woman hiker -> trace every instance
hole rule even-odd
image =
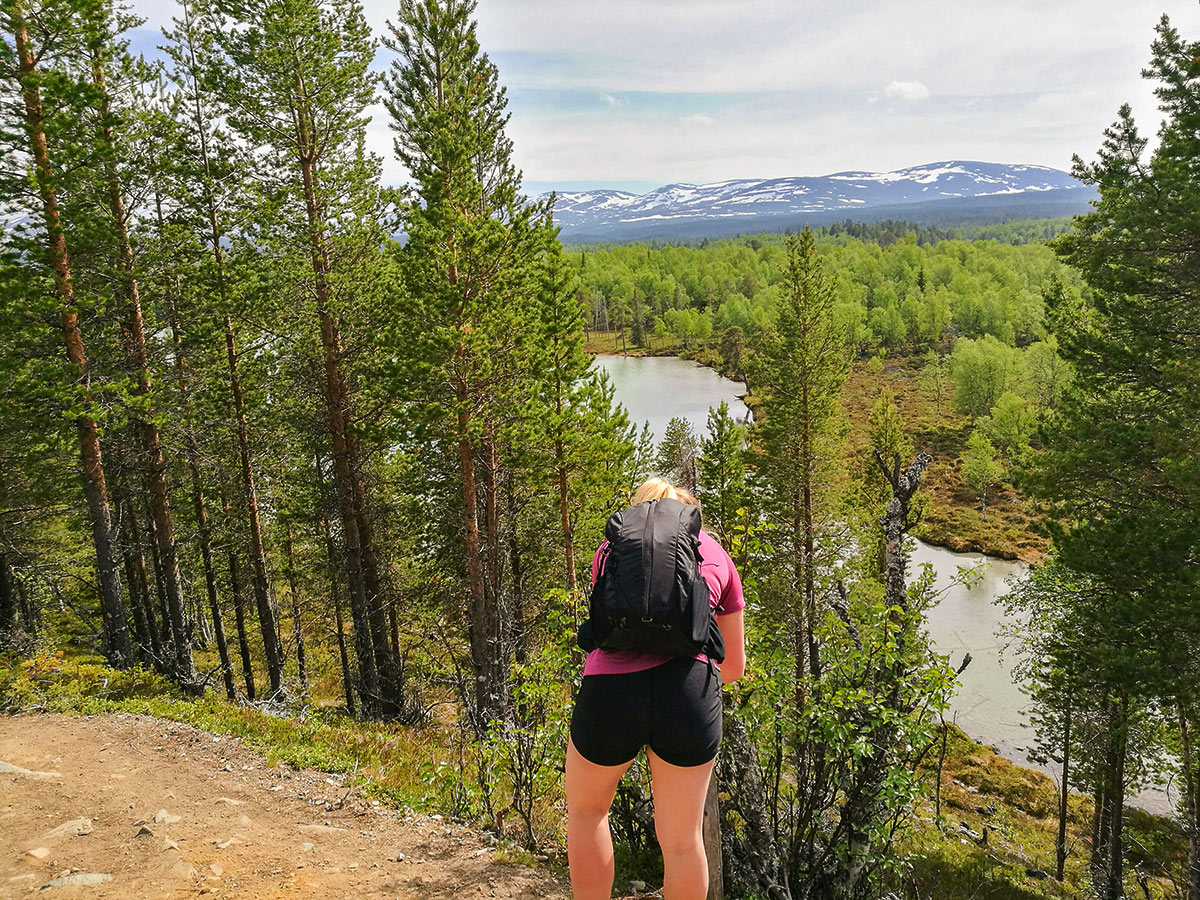
[[[593,590],[590,618],[580,633],[580,644],[589,651],[572,715],[565,767],[569,866],[574,900],[609,900],[614,876],[614,860],[608,816],[618,782],[644,745],[650,766],[656,835],[664,858],[663,900],[704,900],[708,887],[708,870],[702,838],[703,811],[721,735],[721,685],[737,681],[745,670],[742,584],[730,556],[720,544],[699,527],[698,503],[691,493],[657,477],[639,486],[629,508],[613,516],[592,564],[592,581],[605,577],[606,584]],[[681,608],[691,634],[680,638],[666,622],[678,622]],[[698,599],[694,605],[677,596],[690,584]],[[628,601],[637,614],[620,612],[621,601]],[[710,652],[693,652],[698,645]],[[642,649],[605,649],[615,646]]]

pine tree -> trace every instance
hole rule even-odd
[[[13,38],[0,43],[0,75],[19,97],[9,97],[5,103],[4,142],[31,161],[41,210],[29,212],[40,216],[44,231],[39,237],[43,247],[35,256],[45,259],[53,273],[54,290],[59,304],[59,325],[69,364],[75,372],[74,395],[67,404],[73,410],[98,571],[106,650],[109,662],[120,669],[132,663],[133,656],[113,541],[112,519],[97,417],[90,387],[88,364],[80,321],[80,304],[76,294],[59,193],[60,174],[48,136],[58,140],[77,126],[81,98],[87,94],[71,76],[47,78],[46,67],[59,65],[76,72],[86,70],[86,30],[80,27],[103,8],[101,0],[77,0],[43,3],[33,8],[22,0],[6,0],[0,8],[0,27]],[[47,108],[45,90],[63,91]]]
[[[139,279],[136,272],[130,234],[130,212],[119,166],[128,149],[117,145],[123,139],[122,128],[131,111],[128,107],[118,115],[110,85],[114,73],[125,83],[142,77],[118,33],[133,23],[114,17],[103,7],[87,17],[87,43],[93,92],[91,104],[95,110],[100,169],[107,213],[118,258],[117,279],[122,307],[127,363],[134,379],[134,395],[131,401],[140,450],[139,462],[147,488],[157,556],[162,574],[172,652],[171,675],[186,688],[195,689],[196,680],[170,500],[165,461],[155,405]]]
[[[473,698],[479,725],[509,716],[508,680],[512,648],[507,645],[498,585],[497,446],[504,398],[519,375],[513,365],[518,344],[529,336],[527,305],[535,263],[546,241],[545,208],[520,196],[520,174],[512,165],[505,94],[495,66],[480,49],[473,20],[474,0],[402,0],[388,45],[399,54],[386,79],[385,103],[391,116],[397,154],[415,181],[401,203],[401,221],[409,240],[399,258],[408,306],[397,316],[409,331],[395,335],[405,395],[414,398],[428,427],[439,431],[457,446],[467,595],[466,614],[475,679]]]
[[[797,705],[802,707],[806,679],[821,669],[814,627],[818,616],[820,531],[831,524],[834,499],[834,474],[840,440],[838,406],[841,386],[849,370],[849,354],[833,316],[834,294],[817,257],[813,234],[806,229],[802,234],[788,236],[787,265],[776,330],[756,353],[753,377],[763,399],[764,421],[759,428],[756,465],[765,487],[769,516],[780,530],[781,561],[788,572],[789,622],[793,640]]]
[[[743,450],[746,439],[746,428],[732,420],[727,401],[722,401],[717,408],[709,410],[706,435],[701,439],[698,463],[699,495],[703,502],[705,517],[709,527],[714,529],[718,535],[730,535],[739,511],[746,502],[746,465]]]
[[[666,426],[663,439],[659,445],[657,459],[657,468],[662,476],[694,493],[698,490],[699,479],[697,462],[700,450],[700,443],[695,431],[688,420],[682,417],[673,417]]]
[[[1055,250],[1081,272],[1090,290],[1083,298],[1061,289],[1047,296],[1061,356],[1071,365],[1075,377],[1043,429],[1046,451],[1035,461],[1028,488],[1049,502],[1056,517],[1054,540],[1062,564],[1107,586],[1115,600],[1098,613],[1108,622],[1122,621],[1130,639],[1124,651],[1132,659],[1151,647],[1158,665],[1131,665],[1121,687],[1126,698],[1151,690],[1162,707],[1175,710],[1184,787],[1184,820],[1189,837],[1188,898],[1200,898],[1200,769],[1191,742],[1196,731],[1195,632],[1188,624],[1200,620],[1200,592],[1193,574],[1200,549],[1200,375],[1200,283],[1196,278],[1195,249],[1200,228],[1200,183],[1194,170],[1200,155],[1200,75],[1195,64],[1200,42],[1186,40],[1164,15],[1158,26],[1150,64],[1142,74],[1154,82],[1164,120],[1153,151],[1125,105],[1107,131],[1096,162],[1076,161],[1075,175],[1100,190],[1096,210],[1075,220],[1075,230],[1057,240]],[[1120,814],[1114,816],[1112,849],[1099,890],[1108,898],[1120,895]],[[1120,744],[1124,730],[1115,728],[1109,743]]]
[[[364,708],[369,712],[396,715],[402,708],[399,667],[388,641],[385,589],[365,481],[363,453],[344,336],[370,276],[365,264],[382,246],[378,160],[365,151],[366,106],[373,100],[375,79],[370,69],[375,47],[359,3],[315,0],[240,0],[222,5],[229,18],[214,23],[213,34],[224,58],[217,96],[230,124],[256,151],[265,190],[244,236],[252,246],[275,246],[294,258],[307,258],[307,272],[322,357],[321,379],[354,617]],[[274,621],[268,598],[260,593],[255,579],[260,615]]]

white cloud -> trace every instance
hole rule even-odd
[[[1200,5],[1194,0],[1015,0],[950,4],[942,0],[816,0],[484,0],[477,9],[480,45],[500,64],[500,79],[509,86],[515,159],[530,180],[542,181],[719,181],[731,178],[811,175],[856,168],[880,171],[944,159],[972,159],[1069,167],[1072,153],[1092,156],[1121,104],[1129,101],[1144,133],[1154,134],[1159,120],[1151,84],[1140,77],[1159,16],[1165,11],[1186,39],[1200,38]],[[383,114],[375,107],[370,146],[384,157],[388,181],[402,178]],[[155,30],[177,13],[171,0],[131,0]],[[375,34],[396,14],[397,0],[362,0]],[[907,114],[881,115],[888,104]]]
[[[695,114],[686,116],[680,118],[680,123],[686,125],[700,126],[709,127],[717,124],[717,120],[710,116],[703,114]]]
[[[893,81],[884,88],[884,95],[889,99],[897,99],[907,101],[918,101],[928,99],[930,95],[930,90],[925,84],[919,81]]]

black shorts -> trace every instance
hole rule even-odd
[[[583,677],[572,714],[569,731],[576,750],[586,759],[598,765],[614,766],[630,762],[645,744],[669,764],[686,767],[705,764],[715,757],[721,738],[721,680],[719,670],[695,658],[680,657],[646,670],[621,674],[594,674]]]

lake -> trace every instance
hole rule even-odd
[[[946,715],[969,735],[1017,763],[1058,775],[1057,767],[1048,769],[1029,761],[1026,749],[1032,744],[1033,733],[1023,709],[1027,700],[1013,674],[1014,654],[1005,653],[999,627],[1005,622],[1003,607],[993,601],[1008,591],[1008,580],[1021,577],[1028,567],[1023,563],[992,558],[976,553],[957,553],[913,539],[910,580],[924,563],[933,566],[936,588],[943,593],[928,615],[927,628],[935,647],[956,669],[968,651],[973,660],[963,674]],[[708,409],[726,400],[735,419],[747,417],[750,412],[742,400],[746,387],[694,362],[672,357],[629,357],[597,355],[596,365],[608,372],[614,386],[616,400],[624,406],[634,424],[649,423],[657,441],[661,439],[671,417],[686,417],[699,435],[705,434]],[[1173,812],[1168,796],[1161,790],[1146,790],[1132,798],[1132,803],[1162,815]],[[955,582],[959,567],[978,568],[980,577],[970,588]]]

